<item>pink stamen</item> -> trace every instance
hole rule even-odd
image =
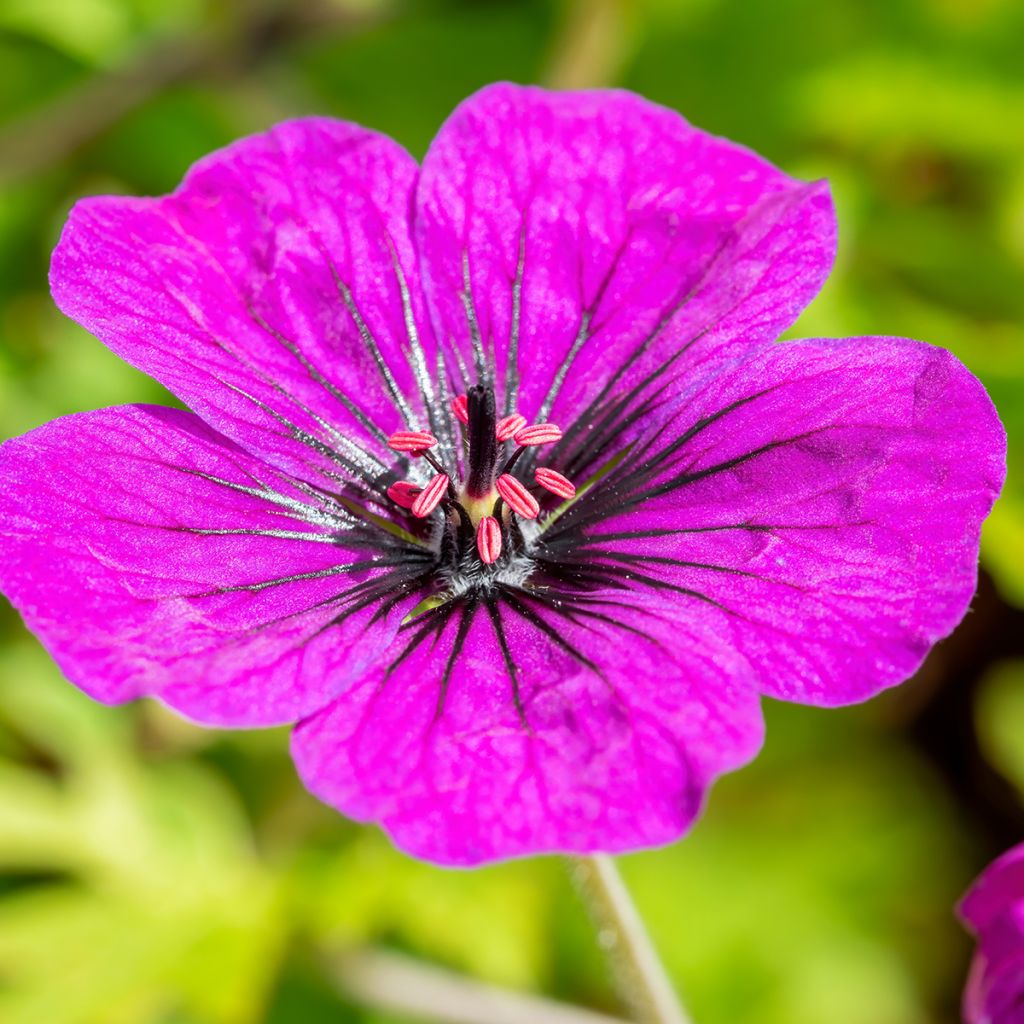
[[[512,437],[527,424],[526,418],[516,412],[497,421],[496,428],[496,437],[499,442],[503,442]]]
[[[576,496],[576,488],[570,480],[561,474],[549,468],[540,467],[535,470],[535,481],[542,487],[560,497],[570,499]]]
[[[515,442],[521,446],[535,446],[553,443],[561,439],[563,435],[560,427],[552,423],[542,423],[528,426],[518,431],[514,436]]]
[[[503,474],[498,477],[495,486],[500,496],[511,509],[523,518],[530,519],[535,518],[538,514],[540,509],[538,501],[529,492],[521,481],[508,474]]]
[[[438,444],[437,438],[429,432],[423,431],[398,431],[391,434],[387,441],[388,446],[395,451],[417,454]]]
[[[417,517],[426,517],[437,507],[445,493],[449,482],[449,477],[445,474],[436,474],[416,498],[411,507],[412,514]]]
[[[451,409],[457,420],[463,424],[468,424],[468,396],[465,394],[461,394],[451,400]]]
[[[496,519],[490,516],[485,516],[480,519],[477,529],[476,544],[480,559],[485,564],[492,564],[500,555],[502,548],[502,537],[500,525]]]
[[[407,509],[411,509],[422,490],[419,486],[407,481],[398,481],[390,486],[387,490],[387,494],[390,499],[403,508]]]

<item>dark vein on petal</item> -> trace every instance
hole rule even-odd
[[[570,656],[603,679],[603,674],[598,666],[565,638],[540,615],[520,598],[517,592],[506,586],[501,586],[501,593],[506,604],[518,615],[543,633]]]
[[[450,386],[442,347],[438,345],[436,353],[437,407],[438,425],[432,430],[441,442],[438,449],[442,463],[451,476],[456,477],[461,476],[461,465],[458,454],[461,446],[456,443],[456,433],[455,420],[451,408],[451,403],[453,396]]]
[[[337,432],[289,391],[254,364],[217,337],[204,321],[198,318],[191,302],[175,288],[165,284],[166,289],[177,301],[179,305],[195,326],[200,329],[211,343],[255,378],[272,389],[314,419],[331,433]],[[238,289],[231,276],[221,262],[195,238],[187,234],[177,218],[165,215],[165,220],[187,247],[210,262],[219,272],[229,289],[258,325],[251,305]],[[229,383],[218,375],[207,370],[214,379],[257,404],[265,413],[270,409],[238,387]],[[279,342],[295,349],[293,354],[298,354],[298,348],[282,336],[278,337]]]
[[[579,351],[590,338],[589,331],[590,315],[587,311],[582,314],[578,331],[566,356],[556,372],[549,390],[535,418],[539,422],[545,421],[549,415],[557,398],[563,383]]]
[[[409,564],[410,559],[402,558],[382,559],[374,558],[302,573],[296,573],[253,583],[220,586],[201,593],[182,596],[198,598],[238,592],[256,592],[290,583],[331,577],[364,570],[379,569]]]
[[[258,487],[252,487],[186,467],[171,467],[185,474],[194,476],[233,491],[251,496],[275,506],[274,514],[284,516],[314,525],[329,526],[343,523],[346,527],[355,525],[356,520],[339,509],[317,505],[310,505],[277,492],[263,484]]]
[[[463,278],[463,289],[460,295],[469,327],[476,374],[478,383],[488,386],[492,386],[491,368],[486,359],[472,292],[472,286],[468,250],[464,249],[462,256]]]
[[[372,358],[396,408],[400,411],[407,425],[413,428],[416,424],[416,418],[391,371],[375,338],[362,316],[355,301],[350,288],[341,277],[332,259],[324,252],[339,292],[347,309],[355,324],[360,337]]]
[[[462,611],[452,649],[448,658],[443,672],[433,719],[435,723],[442,717],[447,694],[453,670],[456,662],[462,651],[478,607],[477,602],[470,602]]]
[[[204,536],[257,536],[271,538],[307,541],[334,544],[344,544],[346,539],[336,535],[277,529],[251,528],[203,528],[186,526],[133,523],[133,525]],[[124,521],[113,519],[111,516],[111,521]]]
[[[388,680],[402,663],[409,658],[427,637],[432,634],[438,637],[446,625],[451,613],[450,609],[440,608],[436,610],[437,614],[430,614],[426,617],[427,621],[417,623],[418,627],[416,631],[399,654],[388,667],[384,675],[384,681]]]
[[[345,469],[347,473],[368,486],[376,487],[375,477],[368,470],[342,455],[321,439],[317,438],[290,421],[284,416],[241,388],[224,381],[225,386],[248,400],[288,429],[290,436],[312,450]],[[311,467],[324,476],[330,479],[331,475],[320,467]]]
[[[639,359],[644,355],[680,312],[695,298],[708,282],[715,267],[729,245],[736,238],[734,229],[725,234],[709,260],[701,275],[695,283],[682,291],[682,295],[671,305],[640,345],[634,348],[608,381],[607,387],[612,388]],[[714,322],[702,328],[677,350],[679,355],[685,353],[713,327]],[[721,317],[717,317],[715,322],[720,322]]]
[[[743,570],[730,566],[685,560],[669,556],[652,555],[643,553],[621,552],[587,547],[579,549],[581,556],[585,555],[594,558],[602,558],[630,565],[647,563],[684,568],[690,568],[758,578],[762,578],[760,574]]]
[[[351,590],[316,604],[301,613],[283,616],[278,621],[284,621],[298,614],[303,614],[329,604],[346,602],[348,606],[324,623],[307,638],[306,643],[379,601],[396,596],[398,600],[423,586],[424,574],[416,573],[403,576],[397,586],[393,576],[366,581]],[[376,614],[371,622],[378,621]]]
[[[576,336],[570,348],[555,374],[548,392],[536,417],[539,422],[547,419],[557,399],[563,384],[579,352],[592,336],[590,328],[594,315],[601,302],[625,252],[632,240],[634,225],[630,224],[624,237],[617,248],[591,302],[581,310],[580,322]]]
[[[658,484],[646,486],[646,482],[665,468],[656,462],[630,471],[623,479],[614,481],[614,486],[607,483],[593,499],[569,509],[561,519],[561,533],[571,528],[581,529],[610,515],[625,513],[655,498],[685,486],[731,470],[771,451],[802,441],[831,429],[827,427],[813,430],[792,437],[766,443],[750,451],[699,470],[685,470]],[[673,443],[673,453],[680,445]]]
[[[595,542],[640,539],[683,534],[695,534],[724,531],[743,530],[754,532],[770,532],[775,528],[769,525],[749,523],[739,523],[697,527],[656,528],[620,531],[609,533],[595,533],[587,534],[587,540]]]
[[[623,630],[650,642],[665,651],[665,646],[657,637],[614,616],[594,610],[589,604],[596,603],[593,598],[581,596],[577,601],[576,595],[567,595],[569,599],[553,598],[541,591],[533,591],[530,596],[535,600],[548,606],[552,612],[559,614],[575,623],[586,626],[586,623],[579,621],[578,616],[595,620],[610,626],[617,630]],[[610,600],[600,602],[625,609],[634,610],[645,613],[643,608],[633,609],[621,602],[615,602]],[[647,612],[652,618],[654,613]]]
[[[509,678],[512,688],[513,701],[520,723],[527,732],[532,734],[532,729],[527,718],[525,709],[522,699],[518,670],[512,655],[498,606],[493,598],[487,600],[487,608]]]
[[[352,415],[368,433],[382,443],[386,442],[387,434],[368,417],[348,396],[343,393],[319,371],[316,367],[302,352],[298,345],[269,323],[257,312],[253,306],[249,305],[248,310],[255,323],[273,337],[295,357],[313,380]]]

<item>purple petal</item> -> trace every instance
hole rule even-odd
[[[408,207],[418,167],[407,153],[387,138],[349,124],[321,118],[281,124],[266,134],[244,139],[196,164],[175,194],[155,199],[100,197],[76,205],[53,257],[50,282],[57,305],[125,359],[160,381],[209,423],[247,449],[308,480],[339,469],[342,457],[359,460],[362,448],[383,452],[382,439],[390,430],[425,422],[419,384],[428,387],[435,360],[432,338],[424,316],[408,229]]]
[[[959,913],[963,920],[978,934],[987,929],[1006,908],[1014,903],[1024,903],[1024,842],[1005,853],[986,868],[974,883],[960,904]]]
[[[492,614],[482,602],[473,614],[435,609],[406,625],[381,665],[327,708],[297,726],[292,752],[304,782],[313,792],[352,818],[379,821],[403,850],[436,862],[466,865],[496,858],[550,851],[625,850],[672,841],[690,824],[713,777],[750,759],[760,744],[762,727],[757,697],[735,655],[675,621],[655,601],[622,603],[621,591],[548,606],[540,598],[519,593],[498,602]]]
[[[417,194],[417,231],[427,289],[440,338],[451,339],[467,366],[474,366],[473,351],[493,352],[507,406],[534,418],[570,421],[612,383],[628,389],[671,360],[675,373],[724,354],[732,347],[778,337],[817,292],[829,270],[834,254],[834,216],[826,188],[791,179],[746,149],[692,128],[677,114],[626,92],[554,93],[504,84],[489,87],[464,102],[443,126],[426,157]]]
[[[1022,1024],[1024,1020],[1024,843],[1009,851],[990,865],[975,882],[959,907],[960,915],[978,937],[978,948],[964,995],[964,1016],[968,1024]]]
[[[1005,435],[982,385],[949,352],[899,338],[769,344],[694,385],[688,395],[652,414],[661,427],[637,438],[629,456],[544,534],[548,545],[583,561],[606,564],[679,594],[681,616],[713,609],[712,628],[749,657],[765,694],[806,703],[832,705],[861,700],[910,676],[932,645],[960,622],[975,589],[980,526],[1000,489],[1004,474]]]
[[[0,536],[3,546],[0,585],[71,681],[98,700],[115,703],[150,693],[199,722],[223,725],[264,725],[292,721],[329,701],[347,679],[365,670],[385,649],[409,601],[376,624],[369,619],[380,602],[359,611],[357,596],[389,581],[389,562],[405,554],[384,555],[371,564],[372,552],[347,550],[336,542],[346,529],[326,502],[291,484],[187,412],[153,407],[121,407],[59,419],[0,446]]]
[[[964,1000],[964,1018],[967,1024],[1024,1024],[1024,946],[1018,945],[1015,954],[995,963],[991,963],[982,956],[976,958],[968,988]]]

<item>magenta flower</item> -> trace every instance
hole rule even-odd
[[[420,167],[393,141],[354,125],[319,118],[290,122],[205,158],[172,195],[156,199],[94,198],[76,205],[53,259],[52,289],[60,308],[181,398],[193,412],[133,405],[56,420],[2,447],[3,588],[75,684],[111,704],[150,694],[197,722],[234,727],[296,722],[293,755],[308,788],[352,818],[380,822],[404,850],[460,865],[543,850],[615,851],[672,841],[693,821],[712,778],[752,758],[762,739],[759,695],[826,706],[858,701],[906,678],[963,616],[975,586],[979,528],[1003,480],[1004,434],[983,388],[948,352],[889,337],[773,343],[819,289],[834,256],[834,217],[826,186],[793,180],[747,150],[694,129],[676,114],[622,91],[567,94],[497,84],[468,99],[445,124]]]
[[[1024,1024],[1024,843],[1006,853],[989,866],[976,881],[958,908],[963,920],[978,938],[978,945],[964,997],[963,1011],[966,1024]]]

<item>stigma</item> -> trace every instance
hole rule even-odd
[[[443,518],[442,548],[447,547],[456,559],[471,555],[483,566],[493,566],[504,558],[515,557],[524,542],[520,521],[537,519],[542,513],[541,501],[549,494],[568,501],[577,494],[573,482],[548,467],[536,467],[530,479],[522,468],[534,462],[523,458],[525,451],[554,444],[564,436],[557,423],[531,423],[517,411],[498,417],[493,389],[478,384],[452,400],[449,409],[462,434],[462,456],[442,461],[459,468],[460,480],[453,479],[435,453],[440,443],[435,435],[425,430],[398,430],[387,438],[389,448],[410,458],[423,459],[434,472],[424,484],[400,480],[388,486],[387,495],[394,504],[419,519]]]

